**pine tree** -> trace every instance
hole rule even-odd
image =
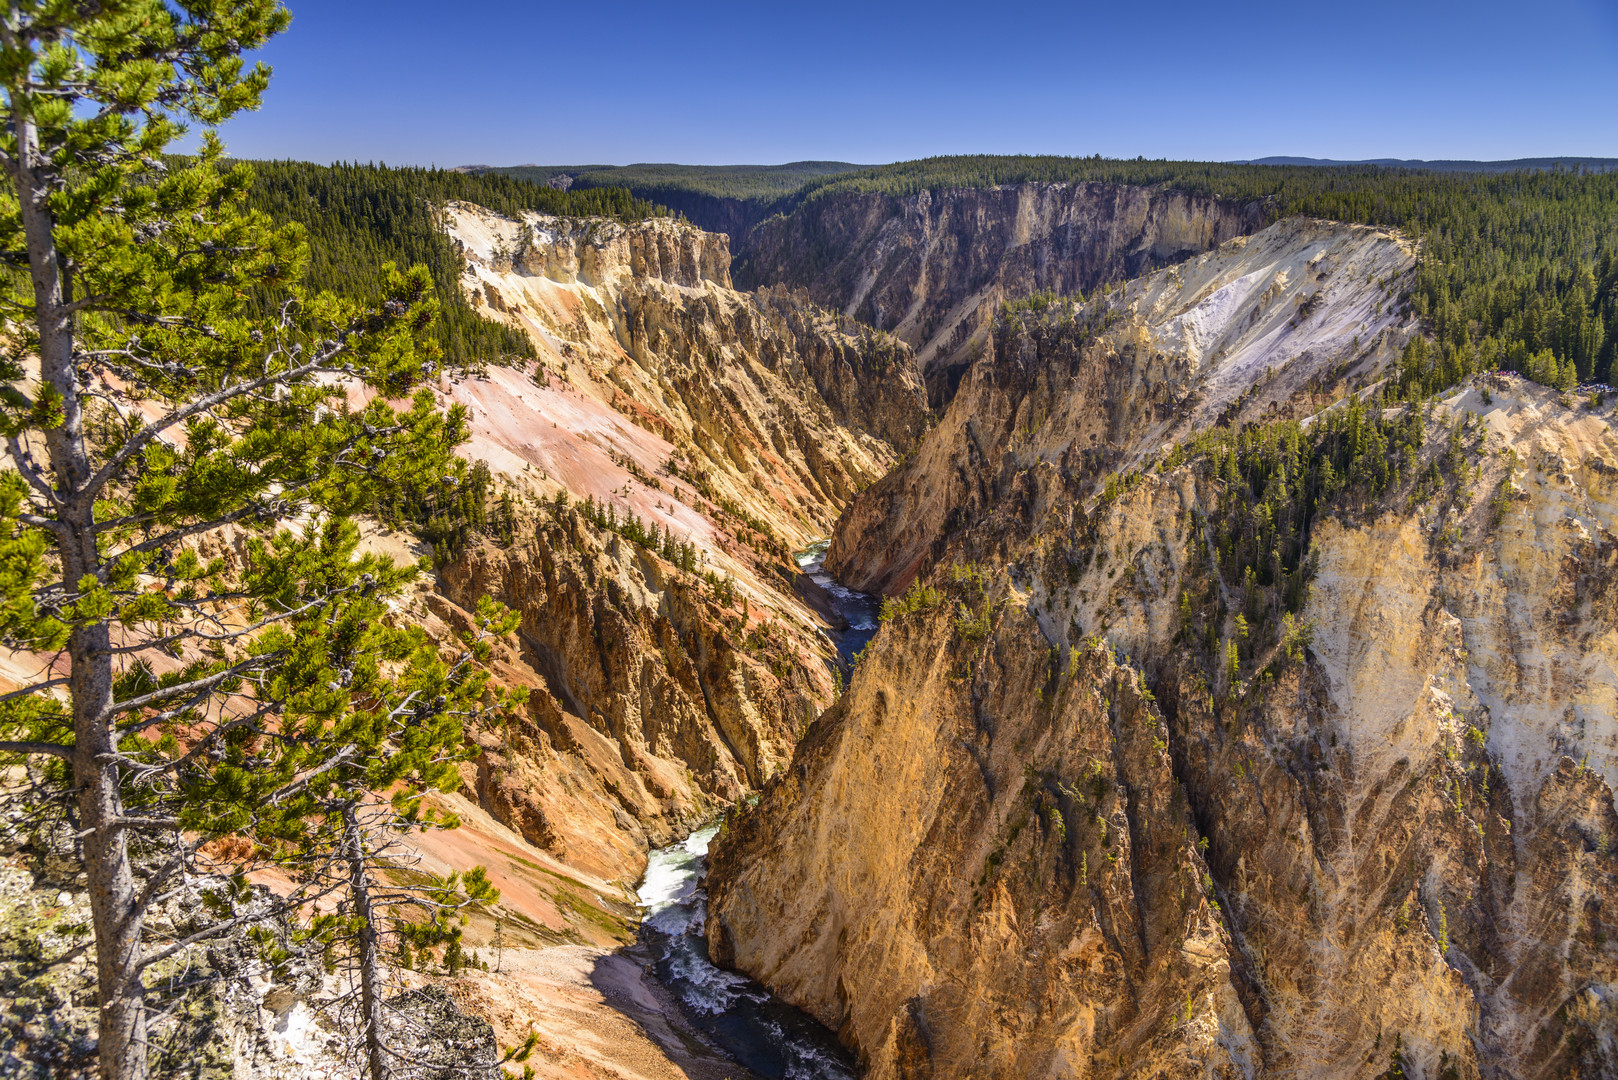
[[[466,437],[464,412],[440,410],[421,382],[437,365],[431,277],[384,267],[371,304],[304,292],[305,233],[244,209],[253,170],[226,164],[211,128],[259,102],[270,72],[241,60],[289,22],[277,0],[212,3],[109,0],[12,4],[1,39],[0,254],[28,274],[8,279],[0,416],[10,467],[0,478],[0,642],[41,659],[39,678],[0,699],[0,765],[27,759],[39,795],[63,807],[82,843],[96,953],[101,1075],[109,1080],[146,1078],[147,974],[206,936],[235,930],[258,915],[232,914],[191,938],[153,945],[143,935],[147,907],[194,869],[197,846],[226,834],[270,841],[255,851],[306,855],[345,872],[322,880],[342,904],[344,922],[318,928],[328,949],[355,940],[374,971],[381,915],[370,906],[379,856],[398,827],[432,823],[424,793],[456,784],[464,720],[483,711],[482,640],[446,658],[417,630],[388,627],[384,600],[407,586],[416,569],[359,552],[354,515],[377,510],[382,499],[433,499],[466,475],[451,449]],[[436,882],[422,899],[441,930],[449,913],[491,895],[484,878]],[[201,554],[198,543],[229,529],[246,535],[240,567]],[[161,156],[189,121],[205,127],[200,153],[184,162]],[[485,608],[475,639],[510,629],[507,612]],[[135,834],[157,860],[138,877],[129,852]],[[352,407],[347,389],[364,386],[371,403]]]
[[[451,660],[416,627],[389,628],[381,598],[317,614],[300,627],[274,628],[254,645],[279,646],[293,657],[263,696],[278,704],[284,739],[226,758],[193,792],[185,827],[207,836],[244,833],[265,845],[258,861],[241,869],[272,864],[295,870],[302,884],[293,901],[334,895],[337,910],[316,917],[302,935],[320,950],[329,969],[347,969],[361,1046],[371,1080],[385,1080],[389,1073],[383,1035],[384,957],[389,939],[423,959],[438,945],[458,946],[466,909],[492,903],[499,897],[480,866],[442,879],[422,874],[399,837],[412,829],[451,828],[458,823],[424,805],[427,792],[458,787],[457,764],[467,758],[463,722],[488,712],[481,703],[490,692],[486,668],[490,639],[514,630],[517,616],[485,597],[480,601],[459,653]],[[299,680],[300,670],[336,676],[329,682]],[[399,916],[401,907],[419,914],[414,920]],[[403,666],[400,675],[389,677],[389,665]],[[395,885],[392,881],[414,879],[421,885]]]

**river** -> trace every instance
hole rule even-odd
[[[695,832],[685,842],[651,852],[638,897],[645,913],[640,936],[653,952],[655,977],[675,994],[690,1020],[742,1066],[769,1080],[854,1080],[858,1070],[828,1030],[806,1014],[774,998],[758,983],[710,964],[704,934],[707,896],[701,885],[708,844],[718,830],[715,825]],[[828,632],[847,670],[879,628],[880,599],[845,588],[823,570],[827,541],[814,543],[795,557],[801,571],[822,591],[840,626]]]
[[[836,645],[845,666],[851,666],[853,659],[875,634],[880,624],[881,599],[877,597],[848,589],[834,580],[823,568],[829,541],[818,541],[794,557],[801,572],[808,576],[827,596],[831,606],[846,624],[846,628],[834,629],[827,634]]]
[[[806,1014],[774,998],[760,984],[717,967],[708,961],[705,936],[706,894],[701,882],[708,844],[717,831],[717,825],[695,832],[684,842],[652,852],[638,895],[645,914],[640,935],[653,953],[655,977],[676,995],[689,1019],[739,1064],[768,1080],[855,1080],[856,1068],[828,1030]]]

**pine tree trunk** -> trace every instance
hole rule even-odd
[[[116,764],[97,760],[116,749],[100,703],[111,699],[107,625],[99,624],[76,631],[70,645],[75,733],[74,777],[79,790],[80,828],[90,831],[83,842],[97,952],[97,985],[101,1074],[107,1080],[144,1080],[147,1076],[146,1013],[140,961],[143,914],[138,907],[136,883],[128,856],[124,830],[115,826],[123,811]]]
[[[97,992],[100,1009],[98,1050],[103,1080],[143,1080],[148,1076],[144,992],[139,969],[142,914],[120,819],[123,813],[118,768],[108,757],[117,748],[112,726],[112,674],[109,628],[104,621],[75,628],[69,642],[69,688],[75,740],[72,764],[79,808],[97,954]],[[100,568],[93,499],[84,488],[92,472],[84,441],[81,389],[73,359],[74,340],[69,281],[64,278],[45,183],[36,168],[43,163],[34,122],[22,109],[23,98],[13,92],[17,137],[17,187],[36,307],[42,382],[60,394],[63,423],[45,433],[51,476],[59,500],[57,533],[64,587],[71,596],[84,576],[96,574]]]
[[[362,1022],[370,1080],[386,1080],[389,1074],[382,1045],[381,1002],[382,985],[375,916],[369,893],[369,875],[361,828],[358,822],[356,805],[351,804],[343,810],[350,876],[350,889],[355,905],[355,913],[361,922],[359,934],[359,963],[361,983]]]

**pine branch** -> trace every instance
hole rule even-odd
[[[12,700],[33,694],[49,688],[65,685],[71,680],[64,676],[29,685],[17,690],[0,695],[0,704],[4,704]]]
[[[33,741],[0,741],[0,753],[39,754],[54,756],[71,762],[75,748],[54,743]]]
[[[192,681],[167,687],[120,702],[115,702],[105,710],[105,715],[111,716],[150,706],[156,703],[187,694],[192,694],[190,705],[208,695],[219,684],[254,668],[269,665],[280,657],[281,653],[268,653],[250,657],[222,670]],[[149,721],[142,721],[140,726],[149,726]]]
[[[341,885],[333,885],[313,894],[299,892],[287,897],[268,911],[253,912],[233,918],[187,936],[154,953],[143,956],[134,965],[134,970],[138,972],[173,956],[199,942],[218,937],[246,924],[263,921],[294,911],[335,891]]]
[[[330,602],[335,597],[348,589],[337,590],[309,602],[300,607],[267,617],[247,626],[217,634],[209,633],[189,627],[176,632],[136,644],[110,647],[105,652],[115,655],[123,655],[162,649],[185,641],[232,642],[253,634],[269,626],[299,616]],[[200,602],[217,603],[226,600],[251,598],[250,594],[239,593],[230,595],[212,594]],[[203,616],[210,622],[218,624],[220,619]],[[0,696],[0,703],[6,700]]]
[[[50,504],[60,509],[66,505],[54,489],[35,468],[31,462],[31,456],[21,445],[17,437],[11,435],[7,440],[7,451],[20,475]],[[61,527],[59,522],[57,528]]]
[[[180,825],[179,819],[136,816],[121,816],[107,820],[100,825],[75,833],[75,839],[84,839],[99,833],[130,828],[157,828],[178,829]]]
[[[244,395],[270,386],[292,382],[316,374],[347,374],[347,367],[331,367],[328,362],[345,349],[349,330],[341,331],[339,341],[308,363],[282,372],[265,374],[256,379],[224,388],[199,398],[144,427],[136,433],[74,494],[92,499],[128,460],[168,429],[210,409]]]
[[[245,727],[252,727],[261,717],[274,713],[279,706],[274,703],[261,705],[250,713],[235,718],[215,728],[200,740],[192,749],[182,756],[159,765],[141,761],[121,754],[104,755],[97,759],[121,765],[130,770],[137,782],[147,782],[164,773],[178,771],[202,755],[205,750],[227,734]],[[124,733],[141,730],[158,721],[154,717],[151,723],[143,722],[125,729]]]
[[[356,748],[351,745],[341,749],[332,758],[283,787],[264,800],[266,806],[277,806],[288,797],[306,788],[311,781],[351,761],[357,752]]]

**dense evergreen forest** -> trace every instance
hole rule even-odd
[[[462,296],[459,285],[460,256],[435,220],[436,208],[449,200],[464,200],[510,216],[525,210],[568,216],[605,216],[628,222],[668,213],[622,188],[593,188],[564,192],[501,175],[475,175],[443,169],[399,168],[360,163],[325,166],[289,161],[256,161],[250,204],[279,222],[300,221],[308,231],[310,256],[306,285],[366,299],[381,297],[381,266],[390,260],[402,267],[418,262],[428,266],[440,296],[442,312],[437,331],[448,364],[460,368],[534,356],[532,344],[523,333],[477,315]]]
[[[1611,381],[1618,342],[1618,171],[1528,170],[1495,173],[1398,169],[1373,166],[1272,166],[1091,158],[962,156],[900,163],[812,181],[796,198],[803,202],[849,192],[872,192],[898,196],[951,187],[980,187],[1036,181],[1157,185],[1244,202],[1262,201],[1272,220],[1295,214],[1398,228],[1422,242],[1421,264],[1410,304],[1431,326],[1436,347],[1414,349],[1401,376],[1406,392],[1433,392],[1477,370],[1513,368],[1539,381],[1564,387],[1587,380]]]
[[[1232,163],[1258,165],[1345,166],[1366,165],[1438,171],[1501,172],[1548,169],[1618,170],[1618,158],[1565,156],[1482,161],[1471,159],[1373,159],[1343,160],[1300,157],[1273,156]]]

